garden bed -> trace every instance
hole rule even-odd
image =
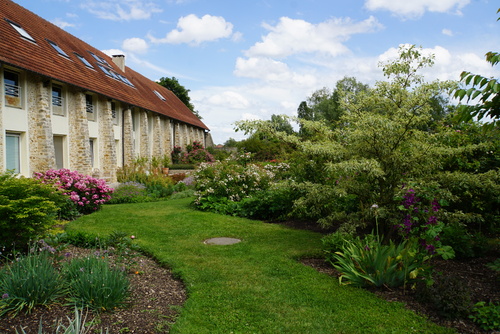
[[[128,274],[131,284],[131,292],[130,301],[127,308],[119,309],[111,313],[103,313],[97,316],[89,312],[86,316],[86,324],[93,323],[92,328],[99,329],[108,329],[110,333],[168,333],[171,326],[174,322],[186,298],[186,294],[182,283],[173,277],[170,271],[144,255],[137,254],[134,259],[136,264]],[[57,322],[62,321],[64,325],[68,325],[68,317],[74,319],[74,311],[72,307],[63,305],[61,300],[61,304],[53,305],[49,307],[36,307],[30,315],[22,313],[14,318],[2,317],[0,323],[0,334],[15,334],[17,329],[20,333],[22,327],[27,334],[37,334],[41,318],[45,333],[53,333]],[[64,251],[69,252],[74,256],[82,256],[93,253],[95,250],[70,247]]]

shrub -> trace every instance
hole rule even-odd
[[[144,197],[146,197],[147,193],[146,186],[140,183],[133,181],[127,181],[129,182],[122,183],[115,188],[110,200],[108,203],[111,204],[129,203],[133,203],[142,202]]]
[[[195,141],[186,147],[187,152],[183,154],[181,161],[185,164],[193,164],[197,165],[203,162],[214,162],[215,160],[211,153],[203,147],[200,141]]]
[[[66,197],[52,187],[41,183],[37,180],[26,178],[16,178],[10,174],[0,174],[0,245],[10,248],[16,245],[23,248],[30,240],[34,240],[39,236],[43,234],[54,224],[57,217],[58,207],[65,203]]]
[[[199,169],[194,174],[196,185],[196,198],[194,203],[201,209],[210,210],[227,211],[220,206],[226,206],[239,201],[251,195],[269,188],[273,174],[257,165],[248,163],[247,154],[236,158],[210,164],[206,163],[201,164]]]
[[[58,170],[50,170],[44,173],[35,173],[34,177],[42,181],[43,183],[52,184],[63,191],[77,206],[77,210],[84,215],[95,211],[99,209],[101,205],[108,201],[113,190],[107,186],[105,181],[101,179],[96,179],[90,176],[80,174],[76,171],[71,171],[67,169],[62,169]]]
[[[327,235],[321,239],[325,256],[326,261],[332,263],[335,261],[334,256],[337,252],[341,252],[349,243],[354,241],[354,236],[349,233],[341,231],[337,231],[328,235]]]
[[[0,316],[7,314],[15,315],[24,310],[29,314],[36,305],[48,305],[52,303],[63,294],[64,290],[60,275],[57,270],[53,267],[49,253],[45,251],[35,254],[30,254],[21,257],[12,263],[6,265],[0,273]]]
[[[484,302],[480,302],[475,304],[472,314],[468,316],[483,330],[488,331],[500,331],[500,304],[495,304],[491,302],[488,305]]]
[[[338,280],[342,283],[348,284],[359,287],[366,287],[371,286],[380,287],[384,286],[391,287],[396,287],[401,286],[413,281],[427,270],[423,263],[430,257],[422,257],[418,252],[415,240],[404,240],[401,244],[396,244],[392,242],[386,245],[382,244],[380,240],[372,234],[368,234],[362,239],[358,237],[351,241],[347,241],[340,252],[333,254],[333,258],[332,265],[342,273]]]
[[[103,242],[101,240],[97,235],[84,232],[80,231],[74,231],[70,230],[57,235],[57,239],[60,243],[64,243],[71,244],[77,247],[88,248],[94,248],[103,246]]]
[[[244,198],[239,204],[238,213],[239,216],[255,219],[270,220],[278,220],[286,218],[292,209],[294,200],[298,198],[298,193],[294,187],[289,182],[282,182],[280,183],[272,184],[268,189],[257,192],[248,197]]]
[[[442,245],[440,235],[444,226],[443,222],[439,220],[439,212],[441,208],[446,202],[444,201],[438,201],[434,195],[435,191],[427,189],[423,190],[421,188],[419,193],[411,187],[403,188],[404,195],[399,198],[400,202],[399,208],[403,217],[401,223],[394,225],[400,234],[406,238],[417,238],[422,249],[430,254],[438,254],[444,259],[449,259],[454,257],[454,250],[448,245]]]
[[[479,232],[473,234],[462,224],[456,222],[444,227],[440,237],[442,244],[451,246],[455,252],[456,258],[460,259],[477,257],[485,255],[489,249],[489,245],[486,237]]]
[[[68,282],[69,288],[69,300],[77,306],[87,307],[98,312],[103,311],[110,311],[117,307],[124,306],[128,297],[130,284],[124,272],[110,267],[106,260],[95,257],[88,257],[86,258],[76,258],[65,264],[62,269],[63,275]]]
[[[460,277],[444,276],[437,276],[432,284],[418,284],[417,286],[416,295],[420,301],[433,305],[437,312],[441,315],[448,318],[457,318],[465,316],[468,314],[471,304],[470,291],[466,283]]]

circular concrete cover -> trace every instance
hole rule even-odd
[[[204,242],[205,244],[214,245],[229,245],[233,244],[238,243],[241,241],[240,239],[224,237],[216,237],[218,238],[213,238],[205,240]]]

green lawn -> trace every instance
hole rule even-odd
[[[363,290],[339,285],[337,280],[301,264],[297,258],[321,253],[321,235],[313,232],[293,230],[281,226],[238,218],[197,211],[189,207],[190,198],[155,203],[108,205],[98,212],[81,218],[69,224],[68,229],[85,231],[105,236],[113,231],[122,231],[136,236],[138,244],[182,279],[188,292],[188,300],[170,333],[246,333],[442,333],[451,332],[437,326],[408,311],[400,304],[386,302]],[[241,243],[225,246],[207,245],[202,242],[211,237],[232,237],[243,239]]]

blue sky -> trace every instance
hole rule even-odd
[[[371,84],[383,79],[379,63],[395,57],[398,46],[406,43],[421,46],[426,53],[433,53],[436,58],[434,67],[425,73],[427,79],[457,80],[463,70],[488,76],[500,77],[500,70],[483,61],[487,51],[500,51],[500,23],[496,12],[500,5],[497,0],[244,0],[237,1],[213,0],[15,0],[14,1],[86,42],[110,55],[120,53],[125,54],[127,66],[153,80],[174,76],[188,89],[193,103],[211,132],[216,144],[223,143],[229,138],[242,139],[244,134],[234,131],[234,122],[246,119],[270,119],[272,114],[294,115],[299,104],[315,91],[324,87],[333,88],[336,82],[346,76],[354,76],[361,82]]]

